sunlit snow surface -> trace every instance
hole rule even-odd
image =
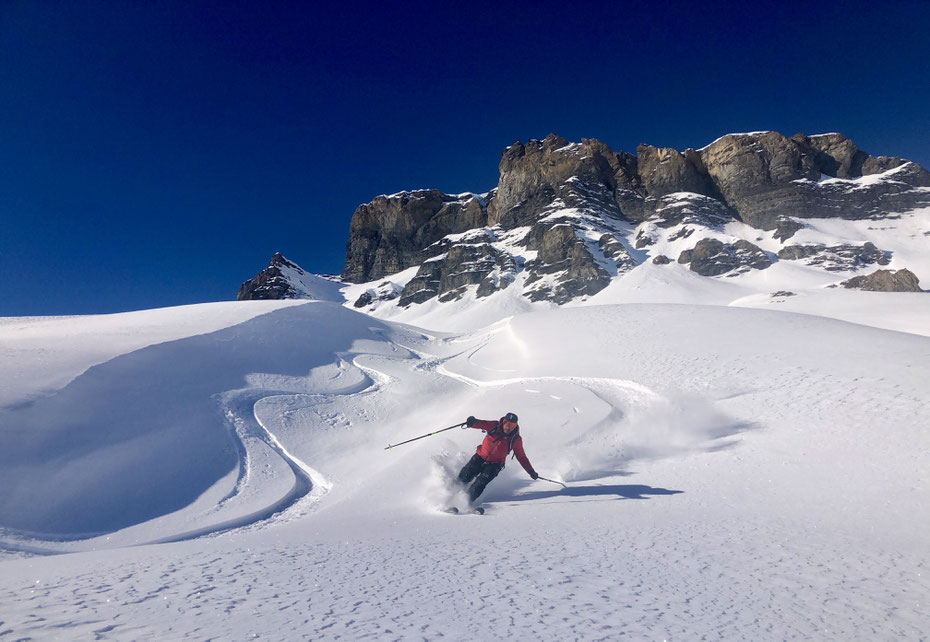
[[[501,297],[492,323],[449,334],[375,319],[333,302],[241,302],[97,317],[2,320],[0,338],[4,386],[0,425],[0,636],[12,639],[138,638],[409,639],[667,639],[922,639],[930,628],[928,438],[926,419],[930,414],[930,343],[924,294],[898,295],[839,291],[786,299],[733,300],[742,290],[723,282],[728,294],[715,306],[650,302],[515,310]],[[519,414],[527,455],[540,474],[568,483],[532,482],[514,461],[485,492],[486,516],[450,516],[436,509],[462,497],[451,478],[482,437],[477,431],[456,429],[386,451],[385,446],[464,421],[469,414],[492,419],[510,410]],[[685,302],[690,273],[665,272],[668,284]],[[889,309],[899,332],[864,325],[888,325]],[[822,307],[855,323],[821,317]]]

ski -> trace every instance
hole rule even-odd
[[[452,506],[442,509],[442,511],[447,513],[456,515],[461,514],[472,514],[483,515],[485,512],[484,508],[480,507],[476,507],[470,508],[465,511],[460,511],[456,506]]]

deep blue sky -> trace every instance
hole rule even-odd
[[[787,134],[841,131],[870,153],[903,156],[930,168],[930,2],[758,3],[566,2],[500,6],[490,3],[221,2],[0,0],[0,316],[110,312],[234,298],[238,284],[263,268],[276,250],[313,272],[341,272],[350,218],[356,206],[380,194],[427,186],[449,192],[484,191],[496,186],[500,151],[509,143],[555,132],[572,140],[590,136],[632,153],[639,142],[680,148],[703,146],[726,132],[771,129]]]

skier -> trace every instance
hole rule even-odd
[[[458,478],[464,485],[472,482],[467,491],[472,505],[481,494],[489,482],[493,480],[504,467],[507,455],[512,451],[522,466],[534,481],[538,478],[524,451],[522,439],[519,433],[518,419],[516,414],[509,412],[498,421],[488,420],[478,420],[473,416],[469,416],[466,421],[466,427],[478,429],[487,433],[481,445],[477,448],[476,453],[460,471]]]

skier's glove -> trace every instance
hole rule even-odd
[[[465,423],[467,427],[470,427],[474,425],[474,424],[477,420],[474,416],[470,416],[466,419]]]
[[[529,474],[532,479],[535,480],[539,477],[538,473],[535,471],[531,471]]]

